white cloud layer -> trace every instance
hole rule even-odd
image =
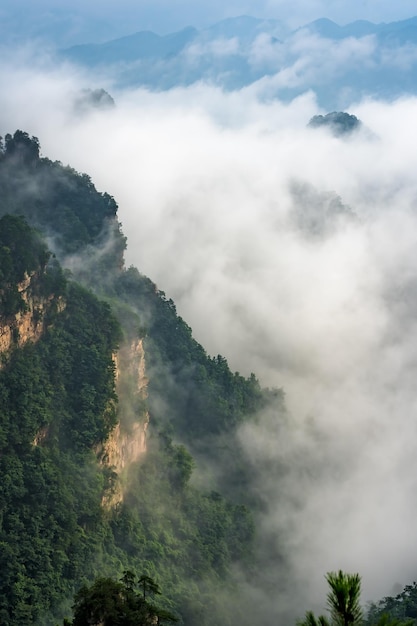
[[[366,597],[375,599],[390,592],[394,582],[409,583],[416,575],[417,454],[417,262],[417,175],[417,99],[402,99],[392,103],[365,101],[351,110],[364,122],[365,130],[341,140],[322,130],[306,129],[307,121],[318,112],[313,93],[308,93],[289,104],[259,101],[257,86],[229,94],[203,85],[162,93],[136,92],[115,94],[116,109],[76,117],[72,107],[72,97],[87,79],[70,73],[2,67],[0,73],[4,87],[0,94],[1,134],[20,128],[39,137],[44,154],[90,174],[98,188],[115,195],[128,245],[127,258],[168,293],[209,353],[226,355],[232,367],[246,374],[255,371],[264,384],[285,388],[289,419],[270,414],[244,429],[241,434],[253,471],[254,485],[268,505],[261,525],[271,542],[283,537],[296,579],[306,585],[298,607],[322,593],[322,575],[330,569],[344,568],[362,573]]]

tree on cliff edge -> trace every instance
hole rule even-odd
[[[130,571],[126,571],[120,581],[104,577],[97,578],[91,586],[83,586],[76,594],[73,607],[74,615],[72,622],[64,620],[64,626],[149,626],[166,622],[175,622],[179,620],[173,614],[166,610],[149,603],[144,596],[134,591],[134,585],[137,577]],[[138,584],[146,578],[147,590],[159,593],[158,585],[151,577],[143,576],[138,580]]]

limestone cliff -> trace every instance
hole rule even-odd
[[[123,501],[123,484],[130,466],[138,461],[146,451],[146,433],[149,421],[149,415],[146,404],[148,381],[146,374],[146,366],[143,339],[136,338],[127,345],[121,348],[114,357],[116,386],[117,394],[119,399],[118,412],[119,421],[100,453],[102,463],[109,467],[118,475],[111,492],[106,494],[103,500],[103,504],[107,509]]]
[[[137,338],[124,345],[113,357],[115,368],[115,380],[118,399],[118,423],[104,445],[97,450],[98,456],[103,466],[110,468],[118,476],[103,499],[103,505],[108,509],[123,500],[123,486],[129,467],[140,459],[146,450],[146,434],[149,418],[146,403],[148,381],[147,377],[143,339]],[[23,346],[30,341],[37,341],[42,335],[46,327],[45,315],[53,303],[62,311],[65,306],[64,300],[52,296],[46,297],[39,295],[38,282],[39,276],[36,272],[24,278],[17,286],[23,305],[20,311],[5,318],[0,318],[0,355],[6,355],[12,350]],[[48,430],[43,428],[34,438],[33,445],[41,445],[46,438]]]
[[[24,304],[24,309],[4,319],[0,319],[0,354],[6,353],[15,347],[21,347],[29,341],[37,341],[41,336],[44,330],[45,324],[45,315],[53,300],[53,296],[45,297],[38,295],[36,288],[36,283],[38,279],[38,275],[34,273],[30,275],[26,274],[24,280],[19,283],[17,287],[22,300]],[[65,305],[61,299],[58,303],[58,308],[62,310]]]

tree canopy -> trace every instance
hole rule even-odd
[[[173,623],[179,620],[173,613],[146,600],[145,593],[142,594],[134,588],[137,581],[142,587],[145,579],[149,589],[158,587],[155,581],[150,576],[142,576],[137,580],[136,575],[130,571],[125,571],[122,578],[118,581],[110,577],[99,577],[89,586],[85,585],[76,593],[73,608],[74,616],[72,621],[64,620],[64,626],[149,626],[153,624]]]

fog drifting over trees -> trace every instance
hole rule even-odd
[[[324,590],[323,572],[340,569],[361,572],[366,600],[390,593],[395,582],[405,583],[415,577],[416,459],[416,293],[417,195],[416,166],[417,99],[408,96],[393,102],[374,101],[348,102],[346,109],[364,123],[355,136],[335,137],[327,130],[305,128],[312,117],[323,113],[310,90],[288,104],[266,97],[263,83],[230,93],[202,84],[158,94],[141,89],[112,94],[116,107],[79,114],[73,107],[81,88],[97,88],[92,77],[70,68],[55,68],[45,61],[41,69],[30,67],[26,50],[18,63],[2,62],[0,73],[5,88],[0,95],[2,134],[18,126],[39,137],[45,154],[91,174],[97,187],[118,199],[120,219],[128,239],[127,258],[168,294],[210,354],[225,354],[232,367],[247,375],[253,370],[264,384],[285,389],[288,421],[266,413],[240,433],[253,474],[253,486],[266,505],[260,528],[271,545],[284,536],[293,576],[313,601]],[[268,564],[271,577],[276,575],[273,562]],[[310,224],[319,224],[318,232],[311,232]]]

